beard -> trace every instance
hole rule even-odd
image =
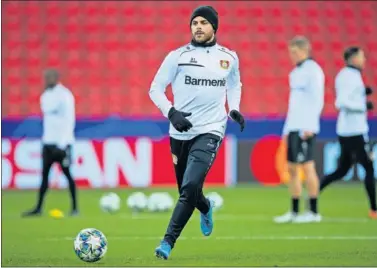
[[[204,38],[198,39],[197,39],[195,34],[194,33],[193,38],[195,41],[196,42],[202,44],[206,43],[212,39],[213,35],[204,35]]]

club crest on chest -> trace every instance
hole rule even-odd
[[[230,64],[228,60],[220,60],[220,67],[224,69],[228,69]]]

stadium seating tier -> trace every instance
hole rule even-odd
[[[199,2],[176,2],[144,1],[140,3],[111,1],[101,2],[94,1],[36,2],[9,1],[3,3],[2,16],[3,46],[2,69],[3,116],[26,116],[39,114],[39,95],[42,90],[42,70],[48,67],[56,67],[62,72],[64,84],[72,90],[77,100],[77,116],[103,116],[118,114],[124,116],[161,116],[160,112],[149,99],[148,92],[150,84],[157,69],[168,52],[190,41],[188,20],[192,10]],[[325,1],[318,2],[280,1],[249,2],[245,1],[207,2],[218,10],[220,17],[218,42],[238,52],[243,86],[242,111],[249,116],[285,115],[289,91],[287,75],[292,68],[287,52],[286,42],[296,34],[309,36],[313,46],[313,56],[322,66],[326,75],[326,88],[324,114],[331,116],[336,114],[334,103],[334,77],[343,64],[342,52],[348,45],[359,45],[365,49],[368,57],[368,67],[364,73],[366,84],[377,86],[377,2]],[[377,93],[372,97],[377,101]]]

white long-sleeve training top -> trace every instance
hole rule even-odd
[[[177,110],[192,113],[192,115],[186,118],[194,125],[188,132],[179,133],[170,123],[169,133],[171,137],[181,140],[189,140],[200,134],[207,133],[213,133],[223,138],[225,132],[227,120],[227,112],[225,107],[226,99],[228,102],[229,111],[234,110],[239,111],[240,100],[241,96],[241,86],[238,55],[235,52],[217,44],[210,47],[199,47],[188,44],[169,53],[164,60],[153,80],[149,93],[151,99],[154,103],[161,111],[164,116],[168,118],[168,112],[173,105]],[[165,94],[166,88],[171,83],[174,97],[173,104],[167,98]]]
[[[347,136],[364,135],[369,131],[367,119],[367,109],[366,105],[367,99],[365,91],[365,86],[360,72],[357,68],[346,66],[337,75],[335,80],[336,96],[335,106],[339,111],[336,129],[337,135],[347,137]]]
[[[75,102],[74,97],[70,90],[65,87],[61,84],[57,84],[54,88],[48,89],[44,91],[40,98],[40,104],[43,115],[43,136],[42,138],[43,144],[52,145],[57,145],[60,149],[65,149],[67,145],[73,144],[74,140],[75,116]]]
[[[288,112],[287,115],[283,130],[283,135],[286,135],[290,132],[297,131],[301,132],[308,131],[318,134],[320,130],[320,118],[324,103],[324,99],[325,77],[321,67],[312,59],[307,59],[292,70],[289,76],[290,92]]]

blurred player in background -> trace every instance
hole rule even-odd
[[[314,60],[310,58],[311,50],[311,45],[307,38],[301,36],[297,36],[290,41],[289,47],[289,51],[291,59],[296,66],[289,75],[290,93],[288,112],[283,131],[284,140],[287,142],[288,150],[287,156],[290,178],[291,210],[285,214],[274,218],[275,222],[280,223],[293,222],[297,223],[316,222],[321,221],[321,216],[317,210],[317,201],[319,181],[315,166],[314,159],[315,139],[320,130],[320,118],[324,103],[324,89],[325,81],[324,74],[321,68]],[[302,192],[302,184],[298,176],[298,168],[300,164],[302,166],[305,175],[309,197],[309,211],[299,215],[299,202]]]
[[[167,259],[179,236],[196,208],[201,212],[201,220],[200,224],[203,235],[208,236],[212,233],[213,226],[212,211],[213,201],[206,199],[202,190],[205,178],[213,163],[225,132],[228,116],[225,105],[227,99],[229,108],[229,116],[240,125],[242,131],[245,125],[245,121],[239,110],[241,94],[241,87],[238,56],[235,52],[217,44],[216,33],[218,29],[218,15],[214,8],[207,6],[201,6],[193,11],[190,22],[192,37],[191,43],[170,52],[164,60],[153,81],[149,93],[152,100],[161,111],[171,122],[169,131],[172,157],[180,196],[173,213],[165,235],[160,245],[156,248],[155,253],[157,257]],[[167,98],[165,94],[166,87],[171,83],[174,99],[174,106]]]
[[[71,147],[74,141],[75,113],[75,102],[74,97],[70,91],[59,82],[59,73],[55,70],[51,69],[45,71],[44,76],[45,86],[45,90],[41,96],[40,101],[41,108],[43,115],[43,132],[42,143],[43,141],[42,156],[43,160],[42,167],[42,182],[39,191],[38,202],[35,208],[22,214],[24,216],[37,216],[41,215],[44,198],[48,188],[48,180],[50,168],[55,162],[59,163],[65,176],[68,180],[72,203],[72,208],[71,215],[73,216],[78,214],[76,195],[76,186],[69,169],[71,162]]]
[[[363,50],[358,47],[349,47],[344,53],[344,58],[346,65],[338,74],[335,79],[336,95],[336,100],[335,105],[339,112],[336,130],[341,149],[338,166],[333,173],[326,176],[321,180],[320,191],[322,191],[330,184],[335,181],[340,180],[344,177],[355,162],[361,163],[366,172],[364,183],[369,200],[370,206],[370,211],[369,216],[377,220],[376,192],[372,154],[372,148],[369,143],[368,133],[369,129],[367,119],[367,111],[373,109],[373,103],[367,100],[367,95],[373,94],[371,87],[365,87],[361,73],[365,66],[366,59]]]

